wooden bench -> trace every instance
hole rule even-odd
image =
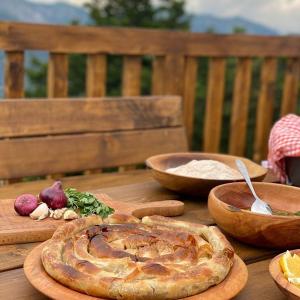
[[[149,156],[161,153],[187,150],[187,142],[184,128],[182,124],[182,116],[181,99],[177,96],[153,96],[141,97],[77,99],[72,100],[66,99],[37,99],[29,101],[25,101],[18,99],[0,101],[0,179],[11,179],[60,173],[65,174],[100,168],[109,168],[142,163]]]
[[[106,95],[107,56],[120,54],[123,58],[121,91],[123,96],[136,96],[141,94],[142,57],[146,56],[152,60],[152,85],[151,94],[162,95],[173,94],[182,96],[184,120],[190,146],[195,129],[195,121],[203,125],[203,145],[201,149],[207,152],[219,152],[223,127],[229,130],[228,153],[245,156],[246,151],[247,133],[254,131],[253,135],[248,136],[248,144],[253,145],[253,160],[260,161],[266,158],[268,134],[273,122],[279,115],[274,116],[274,108],[280,106],[280,116],[295,111],[297,107],[300,71],[300,38],[296,36],[256,36],[239,34],[229,35],[204,34],[159,30],[97,27],[85,26],[61,26],[0,22],[0,50],[5,51],[5,81],[4,86],[5,98],[24,98],[24,63],[25,51],[30,50],[45,51],[49,53],[47,88],[49,97],[68,97],[68,56],[72,53],[87,54],[86,73],[86,97],[101,97]],[[229,62],[235,59],[234,68],[234,82],[232,87],[226,86],[226,72]],[[195,109],[196,88],[204,80],[207,87],[205,98],[198,99]],[[279,58],[286,58],[285,63],[279,67],[283,70],[283,78],[280,83],[277,79],[278,65]],[[208,59],[208,72],[207,79],[198,77],[206,63],[202,59]],[[224,99],[225,87],[232,89],[232,99]],[[254,98],[250,105],[250,96],[254,85],[253,81],[257,82]],[[203,122],[198,122],[194,116],[203,110]],[[257,58],[261,62],[257,75],[252,73],[255,68]],[[255,122],[249,124],[249,109],[255,116]],[[283,85],[282,95],[276,96],[277,85]],[[229,119],[223,119],[224,109],[231,111]]]

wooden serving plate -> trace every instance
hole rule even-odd
[[[147,166],[151,168],[153,177],[163,186],[171,190],[188,195],[207,196],[211,189],[218,185],[230,182],[239,181],[243,181],[242,175],[239,180],[228,180],[206,179],[196,178],[172,174],[165,171],[166,169],[176,167],[187,163],[192,160],[215,160],[223,163],[236,170],[238,170],[235,164],[235,159],[240,159],[244,162],[248,169],[250,177],[254,181],[262,181],[267,173],[266,169],[248,159],[231,155],[207,153],[186,152],[184,153],[175,153],[156,155],[149,158],[146,161]]]
[[[237,182],[222,185],[214,188],[209,194],[208,207],[210,214],[214,219],[219,227],[232,236],[244,242],[257,246],[272,248],[276,248],[291,249],[300,247],[300,216],[286,216],[258,214],[244,209],[250,209],[254,199],[246,184]],[[282,210],[290,212],[300,211],[300,189],[295,187],[279,184],[253,182],[254,188],[259,197],[268,203],[274,209]]]
[[[280,257],[285,253],[281,253],[271,260],[269,267],[269,271],[274,281],[283,294],[288,298],[286,299],[295,300],[299,300],[300,298],[300,288],[299,288],[293,284],[289,283],[287,279],[284,277],[283,273],[279,264]],[[300,249],[289,251],[292,253],[297,253],[299,256],[300,250]]]
[[[65,220],[55,220],[49,217],[40,221],[34,220],[29,217],[19,216],[14,209],[14,199],[0,200],[0,245],[44,241],[50,238],[58,226],[66,222]],[[130,203],[113,200],[105,194],[93,194],[99,199],[111,207],[114,208],[116,212],[127,214],[131,214],[139,218],[148,215],[177,216],[183,214],[184,210],[184,203],[176,200],[169,200],[141,203]]]
[[[59,283],[50,277],[45,271],[40,258],[42,250],[46,242],[31,250],[24,263],[24,271],[27,278],[32,285],[39,291],[50,298],[59,300],[61,299],[84,300],[107,300],[102,298],[98,298],[86,295],[68,288]],[[217,285],[200,294],[185,298],[183,299],[196,300],[224,300],[230,299],[237,295],[244,287],[248,278],[248,273],[247,268],[243,261],[236,255],[235,255],[233,267],[224,281]]]

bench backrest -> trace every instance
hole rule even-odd
[[[0,101],[0,179],[18,178],[26,176],[73,172],[90,169],[105,168],[142,163],[148,157],[155,154],[188,150],[185,131],[182,125],[182,118],[181,99],[177,96],[165,96],[143,97],[77,99],[72,100],[68,99],[10,100]]]
[[[24,98],[24,50],[40,50],[49,52],[48,80],[47,85],[49,97],[68,97],[68,54],[73,53],[87,53],[86,76],[86,97],[105,97],[106,91],[107,55],[123,55],[122,82],[122,95],[127,96],[141,95],[141,58],[146,55],[152,57],[152,94],[160,95],[175,94],[183,97],[184,122],[190,144],[193,136],[195,122],[201,126],[201,136],[197,136],[199,144],[203,134],[203,144],[201,149],[207,152],[220,152],[221,137],[224,131],[229,132],[228,153],[245,156],[248,137],[248,145],[253,145],[253,157],[257,162],[266,157],[268,134],[273,122],[280,116],[273,113],[280,106],[280,115],[296,111],[298,97],[300,69],[300,36],[256,36],[239,34],[229,35],[204,34],[156,30],[94,27],[88,26],[59,26],[0,22],[0,49],[5,50],[5,78],[4,89],[6,98]],[[235,58],[233,86],[227,87],[226,72],[232,58]],[[196,88],[204,84],[198,80],[204,80],[207,87],[206,96],[195,104]],[[199,65],[199,58],[208,58],[208,78],[198,78],[206,63]],[[283,75],[282,82],[278,83],[277,76],[279,58],[286,58],[284,65],[280,65]],[[224,101],[224,87],[232,89],[232,96]],[[259,73],[253,74],[255,62],[253,58],[260,59]],[[283,85],[282,95],[276,96],[276,87]],[[254,121],[249,122],[249,113],[254,114]],[[201,119],[194,119],[196,112]],[[254,85],[258,85],[253,96]]]

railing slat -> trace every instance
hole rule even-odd
[[[234,84],[233,97],[233,103],[231,117],[230,130],[229,153],[235,155],[243,156],[245,154],[246,134],[247,130],[248,114],[248,110],[250,94],[252,69],[252,58],[240,58],[237,64]]]
[[[196,92],[197,77],[198,61],[197,57],[187,57],[185,62],[184,79],[184,83],[183,104],[183,108],[184,124],[186,129],[189,145],[191,148],[192,143],[194,128],[194,111]]]
[[[253,159],[258,162],[266,158],[268,149],[268,138],[272,123],[274,105],[275,97],[275,87],[277,64],[277,60],[274,58],[265,58],[263,62],[261,73],[261,82],[256,117],[255,141],[254,144],[254,154]]]
[[[209,63],[208,88],[207,92],[205,117],[204,124],[204,151],[209,152],[218,152],[219,148],[221,132],[222,117],[223,111],[224,90],[225,78],[225,74],[226,60],[223,58],[212,58]]]
[[[152,68],[152,87],[151,94],[154,95],[163,95],[164,93],[164,74],[165,58],[162,56],[157,56],[153,59]]]
[[[24,97],[24,51],[13,51],[11,52],[6,52],[5,60],[4,83],[4,94],[5,98],[20,98]]]
[[[293,113],[296,111],[297,105],[297,101],[299,88],[300,74],[300,59],[298,58],[289,58],[287,61],[287,65],[286,65],[284,81],[283,92],[281,107],[281,116],[283,116],[289,113]]]
[[[107,62],[106,55],[102,54],[89,54],[87,57],[87,61],[86,84],[86,93],[87,97],[100,97],[105,96],[106,92],[106,82]]]
[[[184,67],[185,59],[183,55],[174,54],[170,54],[165,56],[164,72],[164,76],[163,80],[164,84],[164,94],[177,95],[183,95],[184,71]]]
[[[136,96],[140,95],[141,91],[141,57],[139,56],[124,56],[123,63],[122,89],[122,95],[125,96]]]
[[[68,56],[67,54],[55,53],[51,53],[49,54],[48,77],[48,97],[52,98],[61,97],[67,97],[68,95]]]

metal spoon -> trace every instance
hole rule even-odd
[[[247,184],[255,199],[255,200],[251,207],[251,211],[257,213],[272,215],[272,210],[270,206],[264,201],[259,198],[256,193],[251,182],[248,171],[246,166],[241,160],[237,159],[236,162],[236,164],[241,174],[244,178]]]

